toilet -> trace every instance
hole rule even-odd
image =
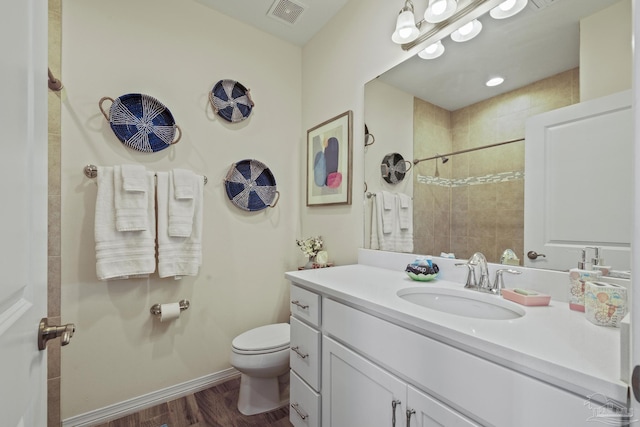
[[[288,373],[289,368],[290,326],[287,322],[258,327],[245,332],[233,339],[230,364],[241,373],[241,378],[238,402],[238,410],[245,415],[253,415],[275,409],[286,404],[286,402],[281,402],[280,395],[279,377]]]

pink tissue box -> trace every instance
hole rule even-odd
[[[502,295],[504,299],[510,300],[519,304],[527,306],[546,306],[550,303],[551,296],[538,293],[535,295],[524,295],[513,291],[509,289],[502,289]]]

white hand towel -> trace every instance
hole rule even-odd
[[[371,227],[370,244],[370,248],[375,250],[380,249],[379,242],[379,234],[378,230],[381,219],[378,214],[378,210],[376,201],[376,197],[374,196],[371,202]]]
[[[194,207],[193,226],[189,237],[176,237],[170,236],[168,231],[169,209],[169,172],[157,172],[157,181],[158,249],[158,271],[161,278],[174,276],[176,278],[183,276],[196,276],[202,263],[202,237],[203,215],[203,177],[198,176],[194,190]]]
[[[147,172],[144,166],[140,165],[129,165],[125,164],[121,166],[122,182],[122,186],[125,191],[133,191],[131,192],[139,191],[143,192],[147,191]]]
[[[405,194],[399,193],[398,195],[400,203],[399,202],[398,217],[400,230],[408,230],[412,225],[412,210],[410,207],[412,202],[411,197]]]
[[[172,172],[173,177],[174,193],[176,199],[194,199],[194,181],[196,177],[194,172],[189,170],[181,169],[173,169]]]
[[[147,185],[147,221],[149,225],[148,229],[143,231],[117,231],[116,225],[114,176],[114,167],[98,167],[97,182],[98,186],[95,211],[94,235],[96,246],[96,272],[99,280],[120,279],[132,277],[145,277],[155,271],[155,215],[154,208],[155,200],[153,196],[154,180],[153,173],[148,172],[146,177]]]
[[[379,198],[382,205],[382,233],[387,234],[392,233],[395,227],[396,207],[396,198],[395,194],[386,191],[382,191],[377,193],[376,197],[377,201]]]
[[[131,191],[125,190],[124,181],[124,174],[121,166],[113,166],[113,185],[115,205],[116,230],[121,231],[144,231],[149,228],[148,217],[148,199],[153,191],[149,191],[148,182],[146,187],[140,187],[136,182],[135,186],[129,188],[136,188],[136,191]],[[142,188],[142,190],[137,189]]]
[[[176,169],[169,172],[168,197],[168,230],[169,236],[176,237],[189,237],[192,233],[195,203],[194,196],[194,189],[196,188],[198,180],[202,181],[202,177],[196,175],[191,171]]]
[[[397,207],[397,212],[398,218],[396,226],[394,229],[393,237],[394,251],[399,252],[404,252],[409,253],[413,252],[414,246],[413,242],[412,199],[409,195],[399,193],[398,196],[399,201]],[[407,207],[402,207],[404,205]]]
[[[372,249],[389,250],[394,250],[394,245],[391,232],[387,233],[384,230],[384,214],[388,212],[388,211],[384,209],[384,201],[381,193],[376,193],[374,215],[373,221],[375,221],[375,228],[372,233]],[[376,237],[377,245],[373,244],[373,238],[374,232]],[[391,211],[392,215],[395,211]]]

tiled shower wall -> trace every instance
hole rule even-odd
[[[524,141],[452,156],[446,164],[435,160],[423,162],[416,166],[414,174],[414,249],[416,253],[436,254],[453,252],[457,258],[467,258],[477,251],[483,252],[490,262],[498,262],[504,249],[511,248],[523,260],[524,202]],[[419,99],[414,99],[414,152],[416,158],[424,158],[525,137],[525,119],[535,115],[579,102],[579,69],[572,69],[521,88],[452,112],[446,110]]]
[[[60,215],[61,198],[60,185],[60,154],[61,134],[60,117],[62,92],[56,93],[49,90],[48,99],[48,308],[48,316],[51,324],[61,324],[60,284],[61,270],[60,246],[61,238]],[[59,427],[61,423],[60,402],[60,340],[53,340],[48,343],[48,364],[47,368],[48,388],[48,427]],[[61,76],[61,14],[62,0],[49,0],[48,27],[48,65],[54,76],[64,82]]]

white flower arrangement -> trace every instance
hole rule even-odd
[[[310,258],[315,257],[318,253],[318,252],[322,250],[323,246],[323,239],[319,236],[312,237],[302,240],[296,240],[297,244],[305,255]]]

